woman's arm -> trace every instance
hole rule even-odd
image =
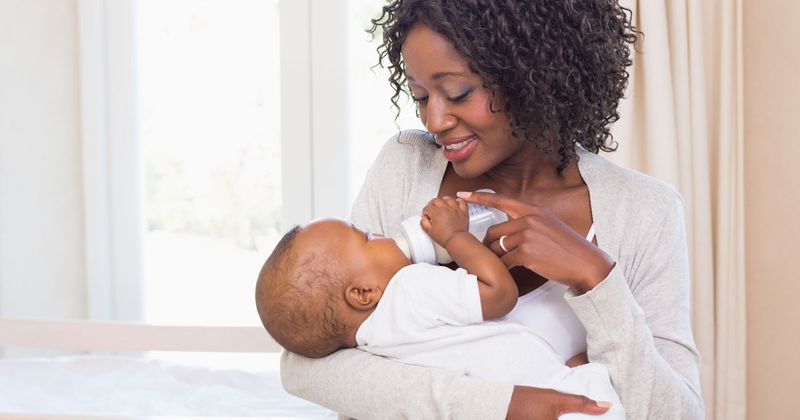
[[[555,420],[564,413],[583,413],[597,415],[606,412],[608,407],[585,397],[558,392],[553,390],[488,382],[442,370],[402,364],[355,349],[346,349],[321,359],[312,359],[284,351],[281,361],[281,377],[284,388],[291,394],[319,404],[344,415],[362,420],[403,418],[420,419],[464,419]],[[517,404],[509,406],[512,395]]]
[[[446,371],[402,364],[355,349],[348,349],[339,351],[323,359],[310,359],[284,351],[281,362],[281,374],[283,386],[289,393],[319,404],[345,415],[363,420],[378,418],[504,419],[514,386],[483,381]]]
[[[476,193],[458,195],[469,201],[496,207],[508,214],[514,220],[489,228],[485,241],[500,255],[507,266],[524,266],[550,279],[564,283],[572,287],[567,300],[587,330],[588,359],[607,366],[614,387],[631,419],[698,419],[704,415],[699,389],[699,357],[691,334],[689,288],[689,269],[681,198],[672,191],[673,197],[652,224],[645,220],[635,220],[653,228],[644,234],[626,239],[641,242],[636,244],[636,254],[623,274],[623,268],[608,261],[608,256],[573,231],[546,209],[494,194]],[[497,243],[500,236],[508,236],[505,242],[508,253],[501,251]],[[512,410],[520,403],[515,395],[511,403]]]
[[[674,201],[668,209],[658,229],[643,246],[636,265],[628,273],[632,281],[628,282],[620,267],[615,267],[606,279],[589,292],[582,295],[571,294],[567,300],[586,328],[589,360],[606,366],[630,419],[701,419],[705,415],[699,387],[699,357],[691,332],[689,267],[682,204],[676,193]]]
[[[541,389],[493,383],[441,370],[402,364],[355,349],[346,349],[321,359],[311,359],[287,352],[282,353],[281,374],[283,386],[289,393],[317,403],[343,414],[361,419],[380,418],[504,419],[507,415],[509,419],[547,420],[556,419],[556,413],[570,412],[601,413],[606,410],[585,398]],[[373,232],[390,233],[389,229],[399,227],[403,217],[404,195],[419,189],[419,185],[408,185],[414,174],[424,173],[431,166],[430,145],[423,132],[402,132],[388,141],[368,174],[364,185],[353,207],[350,219],[356,226]],[[509,411],[509,402],[513,392],[518,403],[515,411]],[[439,178],[432,189],[438,191]]]

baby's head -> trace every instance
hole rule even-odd
[[[309,357],[324,357],[343,347],[355,347],[355,332],[375,307],[391,277],[410,262],[391,239],[358,230],[351,224],[338,219],[321,219],[292,229],[280,240],[262,268],[256,286],[256,305],[263,324],[272,337],[287,350]]]

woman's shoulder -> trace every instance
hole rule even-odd
[[[441,172],[441,167],[446,164],[433,139],[433,135],[425,131],[419,130],[403,130],[389,138],[384,144],[370,171],[369,178],[384,175],[391,176],[401,174],[406,177],[415,176],[427,179]]]
[[[653,206],[672,206],[677,200],[682,203],[683,199],[675,187],[664,181],[638,171],[620,166],[602,156],[582,150],[579,154],[579,165],[581,173],[589,188],[590,194],[595,193],[598,197],[608,201],[628,204],[636,202]]]
[[[426,156],[430,156],[437,148],[432,134],[422,130],[413,129],[409,130],[403,130],[392,136],[385,142],[380,155],[385,155],[389,158],[414,156],[419,155]]]
[[[408,130],[400,132],[388,139],[367,173],[365,180],[353,206],[350,218],[357,226],[390,235],[393,229],[399,228],[400,222],[409,216],[418,213],[427,201],[436,196],[447,163],[433,141],[431,134],[420,130]]]
[[[634,170],[622,167],[601,156],[582,150],[579,154],[579,169],[589,189],[592,211],[599,237],[602,233],[608,241],[605,245],[634,246],[652,236],[667,220],[683,223],[680,219],[683,213],[683,198],[673,186],[661,180]]]

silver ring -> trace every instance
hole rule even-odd
[[[506,253],[510,252],[506,249],[506,248],[504,244],[504,240],[508,237],[505,235],[504,235],[500,237],[499,241],[499,245],[502,250]]]

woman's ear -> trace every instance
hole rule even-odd
[[[348,285],[345,291],[345,299],[348,305],[355,310],[362,311],[371,310],[378,302],[382,295],[382,290],[375,284],[366,280],[355,280]]]

